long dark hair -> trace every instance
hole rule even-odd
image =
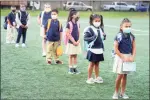
[[[69,15],[67,21],[68,22],[72,20],[72,16],[76,14],[77,14],[78,11],[74,10],[76,9],[71,9],[69,13]]]
[[[96,14],[91,14],[89,20],[89,24],[92,25],[93,25],[93,20],[96,18],[100,18],[101,23],[100,27],[103,28],[104,28],[103,17],[102,15]]]
[[[121,23],[120,26],[120,30],[118,31],[122,32],[121,26],[125,23],[127,22],[131,23],[131,22],[128,18],[124,18]]]

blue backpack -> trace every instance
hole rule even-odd
[[[4,17],[4,22],[3,26],[6,31],[7,28],[7,24],[8,24],[7,20],[7,16]]]

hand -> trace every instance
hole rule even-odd
[[[61,40],[60,41],[59,39],[58,44],[61,45]]]
[[[11,28],[14,26],[10,25],[9,24],[10,28]]]
[[[44,35],[43,38],[46,39],[46,35]]]
[[[25,28],[25,26],[23,25],[20,26],[23,28]]]
[[[131,60],[129,61],[133,62],[134,61],[134,57],[132,56],[128,58]]]
[[[27,25],[23,27],[27,29],[29,27]]]
[[[130,57],[123,56],[122,60],[125,62],[131,62]]]
[[[76,42],[73,43],[74,46],[78,46],[78,43]]]

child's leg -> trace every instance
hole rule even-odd
[[[120,86],[121,81],[123,77],[123,74],[118,74],[116,79],[115,88],[115,92],[118,93]]]
[[[50,61],[51,64],[53,50],[53,42],[48,42],[47,44],[47,48],[46,61]]]
[[[75,69],[77,66],[77,55],[73,55],[73,65]]]
[[[28,30],[24,28],[23,30],[22,37],[23,35],[22,43],[24,43],[25,45],[26,37],[26,32]]]
[[[7,25],[7,30],[6,39],[6,43],[10,43],[11,41],[11,27],[10,29],[9,25]]]
[[[69,55],[69,68],[72,68],[73,66],[73,55]]]
[[[12,35],[11,42],[14,43],[15,41],[15,34],[16,30],[14,26],[12,29]]]
[[[20,26],[18,30],[18,34],[16,42],[17,44],[18,42],[19,44],[20,40],[22,33],[22,28]]]
[[[121,85],[121,94],[123,95],[125,92],[126,84],[127,78],[127,74],[124,74],[122,78]]]
[[[46,39],[42,37],[42,49],[43,53],[46,53]]]
[[[91,62],[89,63],[88,72],[88,78],[89,80],[92,76],[92,75],[94,64],[95,63]]]
[[[99,62],[96,62],[94,65],[95,74],[95,78],[99,77]]]

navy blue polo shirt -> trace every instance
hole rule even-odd
[[[118,42],[119,46],[118,47],[119,51],[124,54],[128,54],[132,53],[132,44],[131,37],[134,41],[135,37],[134,35],[130,33],[131,34],[118,33],[115,38],[114,40]]]
[[[48,19],[51,19],[51,12],[44,12],[42,21],[42,25],[45,25],[46,24]],[[41,11],[40,16],[41,18],[42,13]]]
[[[28,13],[25,11],[20,11],[21,13],[21,20],[20,18],[20,14],[19,12],[19,16],[18,16],[20,20],[20,22],[24,25],[28,24],[27,23]]]
[[[11,11],[8,15],[8,17],[7,17],[11,24],[12,26],[14,21],[15,23],[15,18],[16,14],[12,12]]]
[[[59,29],[59,23],[61,23],[57,20],[53,20],[52,18],[51,22],[50,27],[47,33],[46,34],[47,36],[47,40],[53,42],[61,40],[60,39],[60,32],[62,32],[63,31],[62,26],[61,24],[61,29]],[[48,20],[47,22],[44,26],[44,27],[47,31]]]
[[[71,34],[75,41],[77,42],[79,39],[78,27],[77,23],[72,22],[73,28],[72,33]],[[70,29],[70,24],[68,23],[66,27],[66,28]],[[74,44],[69,40],[68,42],[72,44]]]

